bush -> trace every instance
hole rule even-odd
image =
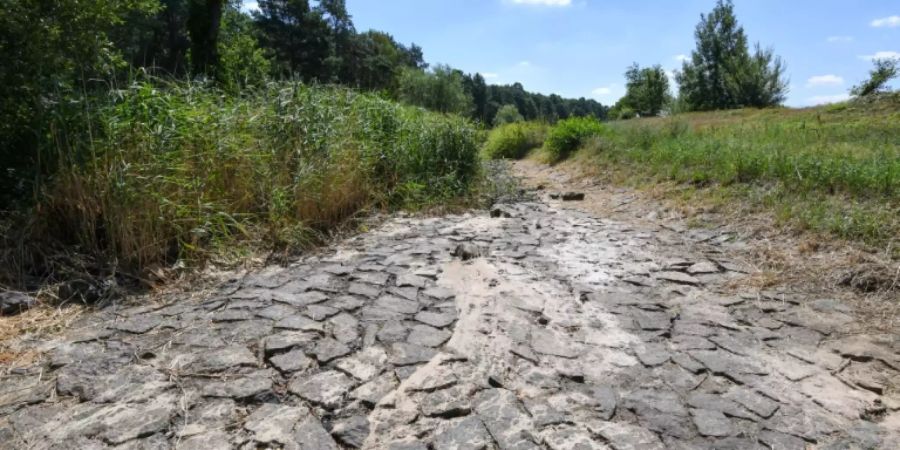
[[[49,248],[75,248],[98,263],[116,263],[121,270],[138,271],[153,265],[168,265],[178,260],[198,263],[217,250],[229,250],[242,241],[278,248],[298,245],[364,209],[417,206],[465,193],[478,168],[476,128],[464,119],[404,107],[384,99],[339,88],[311,87],[293,83],[273,83],[264,88],[244,91],[241,96],[225,96],[210,86],[182,83],[163,86],[137,82],[130,88],[88,101],[90,118],[72,123],[89,123],[92,133],[71,134],[61,122],[50,142],[63,142],[62,136],[79,138],[56,152],[58,172],[38,190],[36,204],[24,219],[33,225],[11,242],[22,242],[31,247],[13,253],[26,256],[15,263],[33,273],[50,270],[35,257]]]
[[[567,119],[559,122],[550,130],[547,138],[544,144],[544,148],[551,160],[556,161],[564,159],[584,144],[589,138],[603,135],[607,131],[606,127],[594,118],[581,117]]]
[[[524,157],[531,150],[539,147],[543,144],[547,131],[547,126],[541,123],[529,122],[518,122],[499,126],[491,131],[483,148],[483,155],[489,159],[502,159],[506,158],[517,159]]]
[[[498,126],[506,124],[524,121],[524,118],[515,105],[508,104],[500,108],[494,118],[493,122],[494,126]]]

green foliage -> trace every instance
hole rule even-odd
[[[611,169],[626,169],[644,182],[650,177],[715,188],[761,191],[772,201],[787,207],[793,217],[816,229],[834,232],[841,236],[882,244],[900,236],[900,120],[900,101],[886,97],[879,101],[863,105],[849,103],[840,108],[828,107],[801,111],[777,109],[685,114],[669,118],[614,123],[605,137],[603,151],[595,155]]]
[[[7,0],[0,9],[0,115],[0,204],[28,197],[30,183],[43,173],[41,152],[48,150],[39,146],[48,131],[49,116],[55,112],[80,109],[76,92],[94,87],[96,78],[106,79],[117,70],[125,67],[125,63],[116,50],[110,37],[130,17],[142,17],[152,14],[158,6],[156,0],[100,0],[88,2],[73,0],[44,1],[40,0]]]
[[[771,49],[762,49],[758,43],[752,55],[749,50],[746,36],[735,15],[732,0],[719,0],[710,15],[702,15],[695,32],[697,47],[693,52],[691,58],[683,63],[682,70],[676,74],[683,103],[690,110],[710,110],[749,107],[767,107],[779,105],[784,101],[788,88],[785,76],[785,66],[780,58],[775,56]]]
[[[249,16],[232,9],[227,9],[223,17],[220,37],[218,78],[229,91],[235,91],[243,87],[252,86],[261,86],[266,82],[271,71],[271,63],[261,48],[253,33],[253,24]]]
[[[444,113],[469,114],[473,108],[472,101],[465,91],[462,73],[447,66],[436,66],[430,71],[426,72],[414,69],[406,69],[400,74],[398,93],[399,99],[407,104],[424,107],[430,110]]]
[[[626,94],[616,105],[620,118],[629,118],[628,115],[646,117],[658,116],[670,99],[668,77],[661,65],[644,68],[635,63],[626,72]]]
[[[891,80],[900,76],[900,59],[895,58],[891,59],[877,59],[873,61],[874,66],[870,73],[869,78],[859,85],[852,88],[850,92],[854,97],[866,97],[875,94],[881,93],[887,91],[887,83]]]
[[[242,241],[256,240],[270,247],[296,246],[317,230],[327,231],[364,208],[413,206],[443,201],[466,192],[478,169],[476,130],[467,120],[405,107],[384,99],[339,88],[315,88],[293,83],[272,84],[233,96],[223,96],[219,89],[201,84],[138,84],[86,101],[92,105],[82,123],[89,123],[96,132],[82,135],[56,154],[61,170],[40,187],[37,204],[21,239],[32,244],[31,254],[39,254],[49,246],[64,245],[76,248],[102,263],[116,261],[121,269],[139,271],[148,265],[201,260],[211,251],[226,249]],[[61,121],[47,139],[54,142],[71,131]],[[32,270],[40,263],[31,259]]]
[[[499,126],[512,123],[524,121],[524,117],[519,112],[515,105],[505,105],[499,109],[493,121],[495,126]]]
[[[498,126],[491,131],[482,151],[485,158],[490,159],[519,159],[527,155],[529,151],[541,147],[547,135],[548,126],[542,123],[532,122],[516,122]]]
[[[590,138],[604,135],[608,131],[606,127],[594,118],[582,117],[575,117],[558,122],[555,126],[551,128],[543,147],[553,161],[558,161],[566,158],[572,153],[583,145]]]

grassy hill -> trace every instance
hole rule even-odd
[[[881,246],[897,246],[900,235],[900,95],[891,95],[872,101],[852,102],[805,109],[740,110],[682,114],[671,117],[617,122],[610,124],[611,132],[585,146],[577,156],[633,183],[647,183],[669,180],[693,187],[693,193],[724,206],[731,202],[742,202],[771,210],[781,219],[803,227]]]
[[[900,241],[900,95],[890,94],[874,100],[858,101],[805,109],[748,109],[680,114],[668,117],[610,122],[589,137],[572,135],[570,141],[578,143],[579,150],[569,157],[571,164],[614,182],[649,187],[667,183],[674,186],[669,194],[685,201],[702,203],[712,208],[771,212],[784,223],[878,246],[897,255]],[[483,155],[498,156],[499,137],[516,135],[507,127],[495,130]],[[558,153],[544,143],[541,157],[556,162]],[[548,135],[561,132],[567,127],[557,125]]]

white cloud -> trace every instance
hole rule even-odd
[[[850,95],[845,93],[842,94],[828,95],[813,96],[808,99],[808,105],[818,105],[834,103],[842,102],[850,99]]]
[[[886,59],[900,59],[900,52],[892,51],[879,51],[872,55],[861,55],[860,58],[865,60]]]
[[[572,0],[511,0],[511,3],[515,4],[530,5],[544,6],[559,7],[565,7],[571,5]]]
[[[610,95],[612,92],[612,86],[607,86],[609,87],[599,87],[593,90],[592,94],[597,97],[601,97]]]
[[[517,63],[517,66],[522,67],[529,67],[533,64],[531,62],[527,60],[524,60]]]
[[[258,1],[254,0],[244,0],[242,3],[242,9],[245,11],[249,12],[253,11],[257,11],[259,10]]]
[[[831,74],[815,76],[808,79],[807,83],[807,87],[822,86],[838,86],[844,84],[844,79],[839,76]]]
[[[499,78],[500,75],[496,73],[488,72],[480,74],[487,80],[495,79]]]
[[[827,38],[827,42],[832,43],[846,43],[853,42],[854,38],[851,36],[831,36]]]
[[[683,62],[683,61],[687,61],[689,58],[688,56],[683,54],[678,54],[680,55],[675,55],[673,58],[678,61]]]
[[[891,16],[877,19],[871,22],[871,26],[876,28],[885,27],[896,27],[900,26],[900,15]]]

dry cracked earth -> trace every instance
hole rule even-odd
[[[229,280],[211,296],[167,304],[107,308],[89,316],[59,337],[25,343],[45,356],[31,367],[14,369],[0,379],[0,448],[19,449],[390,449],[395,450],[504,449],[831,449],[900,447],[900,398],[894,389],[900,373],[900,344],[895,336],[844,333],[855,323],[853,308],[838,301],[785,292],[727,294],[721,286],[747,271],[724,256],[734,237],[701,231],[674,231],[606,220],[550,202],[535,201],[496,206],[493,211],[435,218],[396,218],[366,234],[344,241],[332,251]]]

